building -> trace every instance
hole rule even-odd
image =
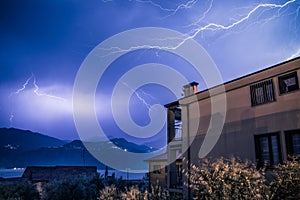
[[[219,97],[225,93],[215,93],[213,97],[210,96],[210,90],[205,90],[197,93],[197,83],[194,82],[184,87],[184,97],[175,102],[165,105],[168,113],[168,126],[167,130],[168,144],[168,163],[173,163],[167,167],[167,185],[170,192],[175,192],[182,193],[185,199],[189,199],[190,195],[190,189],[181,183],[189,181],[188,176],[182,176],[182,168],[187,169],[190,167],[182,161],[181,153],[189,162],[196,164],[199,160],[199,152],[203,145],[206,136],[213,137],[206,134],[210,131],[214,134],[213,125],[211,128],[209,123],[222,123],[221,118],[225,120],[216,143],[206,156],[206,158],[229,157],[233,156],[248,160],[257,163],[258,167],[265,163],[269,167],[280,163],[293,155],[300,156],[300,92],[299,88],[300,70],[300,57],[299,57],[228,82],[223,84],[226,97],[226,113],[214,113],[211,108],[212,102],[212,97],[216,103]]]
[[[148,175],[149,186],[153,185],[151,186],[159,185],[164,188],[167,188],[167,153],[161,155],[157,156],[156,156],[145,161],[149,163],[149,169],[150,173]]]
[[[25,170],[22,176],[22,179],[28,180],[34,183],[36,183],[40,182],[45,183],[54,181],[58,181],[71,179],[82,178],[90,178],[94,177],[98,175],[96,166],[30,166],[25,168]]]

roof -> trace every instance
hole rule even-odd
[[[245,75],[235,79],[231,80],[219,85],[217,85],[213,87],[206,89],[200,91],[196,93],[197,94],[195,95],[204,93],[214,88],[216,88],[222,85],[229,85],[233,83],[233,82],[237,82],[241,80],[241,79],[245,79],[256,74],[257,74],[273,69],[281,66],[285,64],[290,63],[294,61],[299,60],[300,62],[300,56],[295,58],[294,58],[277,64],[266,68],[249,74]],[[172,102],[165,105],[166,108],[169,108],[175,106],[175,105],[179,105],[179,100]],[[183,97],[182,99],[189,98],[187,97]],[[227,88],[226,91],[228,91]],[[230,88],[229,90],[231,90]]]
[[[22,176],[23,179],[27,179],[31,181],[48,181],[61,180],[78,178],[82,178],[93,177],[97,175],[97,167],[95,166],[30,166],[25,168],[25,170]]]
[[[167,161],[168,159],[168,154],[166,153],[159,155],[148,159],[144,161],[148,162],[163,161]],[[181,159],[183,158],[183,154],[181,153],[176,152],[176,159]]]
[[[157,161],[166,161],[167,159],[167,153],[165,153],[160,155],[147,159],[148,160],[144,160],[148,162]]]
[[[167,108],[174,107],[179,105],[179,101],[176,101],[163,105]]]

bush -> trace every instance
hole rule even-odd
[[[276,166],[272,172],[273,177],[271,178],[273,179],[270,184],[273,196],[273,199],[300,199],[300,165],[294,158],[294,160],[286,162],[284,164]]]
[[[102,179],[98,177],[95,177],[91,179],[76,179],[72,180],[56,181],[48,184],[44,186],[45,195],[45,199],[54,200],[65,200],[69,199],[76,200],[84,200],[96,199],[99,195],[99,191],[104,187],[102,181]]]
[[[178,199],[180,198],[170,197],[168,191],[157,185],[153,186],[152,186],[150,191],[146,190],[142,192],[138,186],[133,186],[129,188],[125,188],[125,191],[121,191],[113,185],[111,186],[106,186],[100,193],[99,200],[107,200],[105,199],[112,200],[118,199],[123,200],[161,200],[174,199]]]
[[[194,199],[300,199],[300,164],[295,160],[274,167],[274,169],[266,171],[263,169],[258,171],[255,166],[249,162],[242,162],[234,158],[230,159],[225,159],[221,158],[211,162],[207,160],[202,160],[198,166],[194,165],[190,165],[190,171],[183,171],[185,176],[190,175],[190,187],[192,191]],[[141,182],[139,186],[133,186],[131,182],[113,178],[105,179],[97,176],[92,178],[57,181],[46,184],[42,186],[42,196],[40,196],[36,185],[29,182],[0,183],[0,199],[37,200],[41,198],[54,200],[83,199],[88,200],[93,199],[104,200],[153,200],[182,199],[182,196],[170,195],[167,190],[161,187],[157,184],[147,189],[145,180]]]
[[[118,192],[117,188],[113,185],[109,186],[105,186],[105,188],[100,191],[100,195],[98,199],[101,200],[112,200],[119,199],[120,195],[119,190]]]
[[[258,171],[255,166],[248,162],[241,162],[234,158],[230,159],[224,159],[222,158],[210,163],[208,160],[202,160],[200,166],[191,165],[190,174],[190,183],[189,187],[192,189],[194,197],[198,199],[269,199],[271,194],[269,188],[266,184],[266,180],[263,171]],[[185,175],[189,175],[187,171],[184,171]]]
[[[0,199],[9,199],[28,200],[36,200],[40,199],[39,193],[36,188],[32,183],[28,182],[16,182],[12,183],[4,183],[0,184]]]

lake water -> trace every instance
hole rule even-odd
[[[0,169],[0,177],[5,178],[10,178],[21,177],[23,173],[26,170],[23,168],[15,168],[13,169]]]
[[[140,172],[142,173],[135,173],[125,172],[114,170],[108,170],[108,175],[110,176],[114,173],[115,173],[115,177],[118,178],[122,177],[123,180],[140,180],[144,177],[146,177],[146,173]],[[0,177],[5,178],[12,178],[21,177],[23,173],[26,170],[23,168],[15,168],[13,169],[0,169]],[[99,174],[104,176],[105,172],[105,170],[97,170]]]

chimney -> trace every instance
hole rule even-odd
[[[184,97],[190,96],[197,93],[198,91],[198,83],[196,82],[192,82],[188,84],[183,86]]]

